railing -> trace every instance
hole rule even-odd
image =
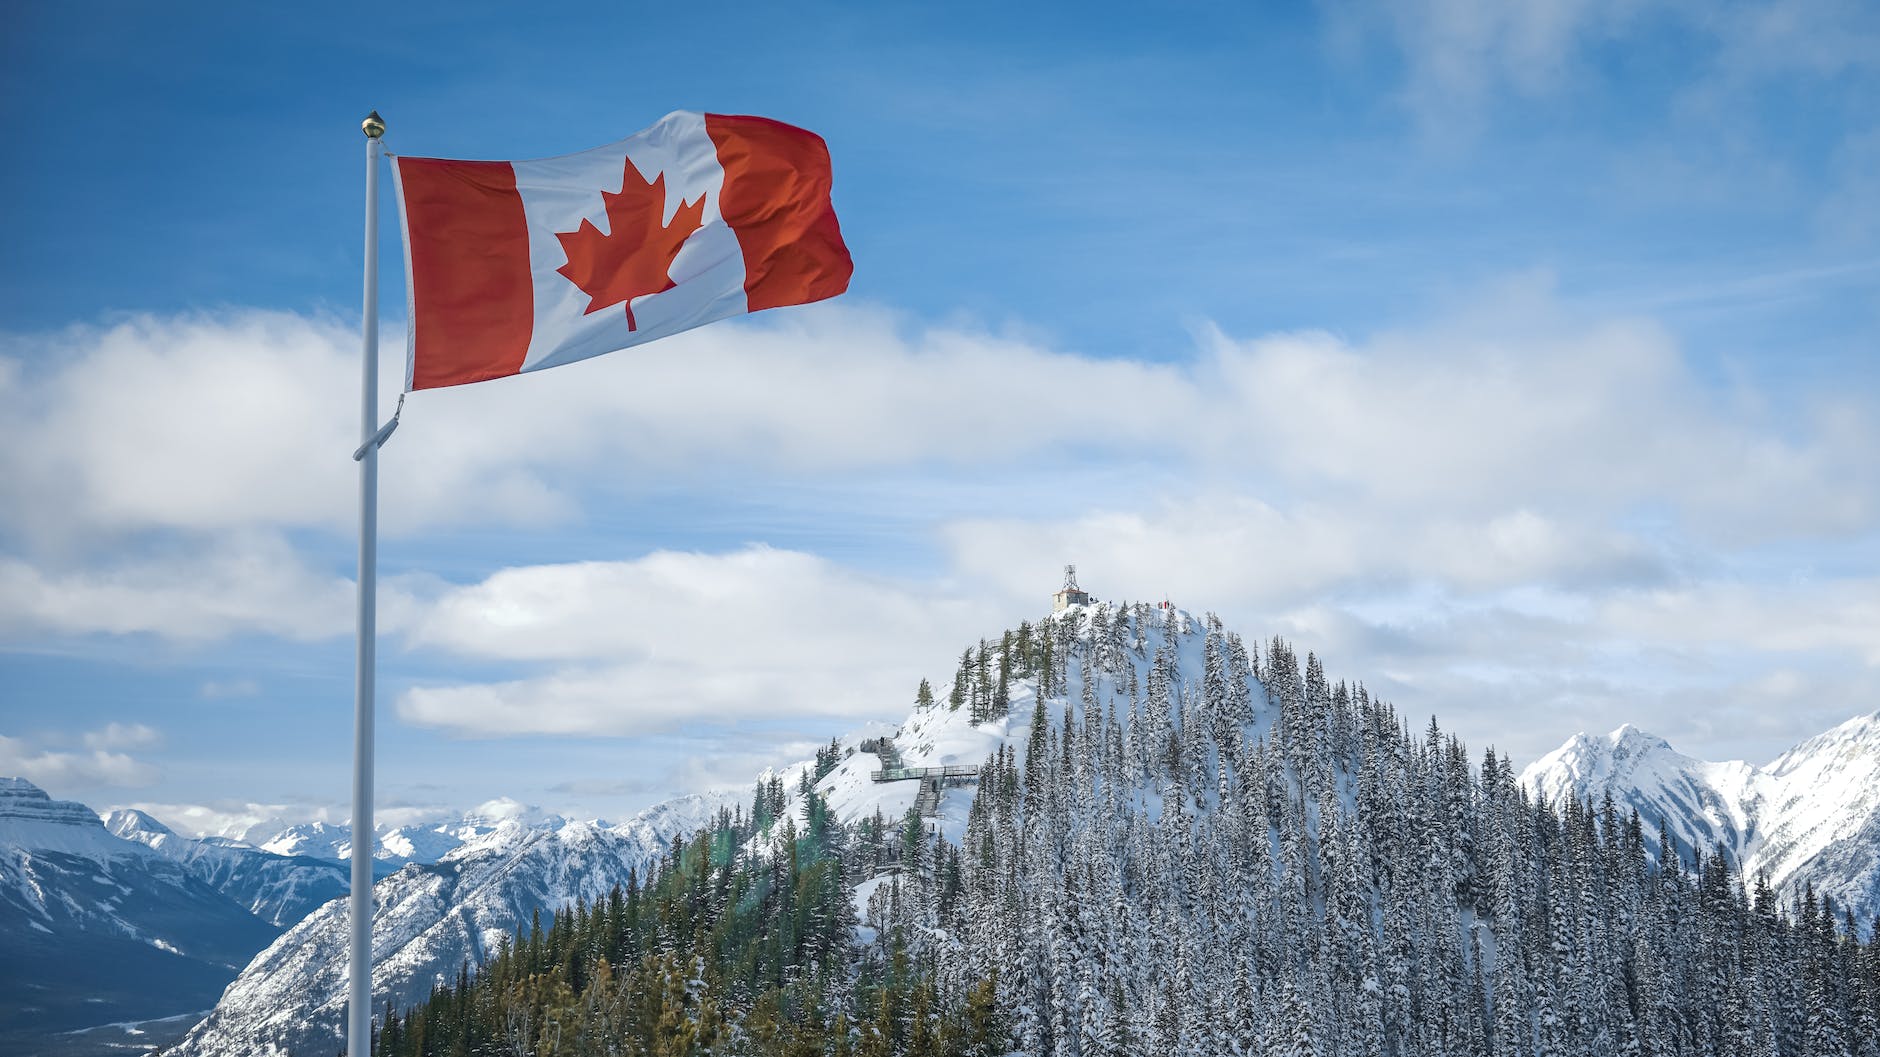
[[[980,767],[976,765],[948,765],[950,766],[917,768],[907,767],[883,768],[871,772],[871,779],[876,782],[886,782],[934,778],[979,777]]]

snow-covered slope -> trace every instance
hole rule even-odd
[[[1842,906],[1850,906],[1866,922],[1880,912],[1880,710],[1842,724],[1789,750],[1765,769],[1778,786],[1769,797],[1771,819],[1755,854],[1776,885],[1797,885],[1805,879]]]
[[[859,750],[864,741],[889,735],[907,768],[977,767],[1001,747],[1009,747],[1021,763],[1025,756],[1038,694],[1037,679],[1014,679],[1009,686],[1009,708],[1005,715],[974,724],[968,708],[951,709],[943,702],[928,710],[915,709],[899,726],[875,724],[839,739],[845,753],[839,766],[817,784],[836,816],[852,822],[880,811],[885,819],[897,822],[915,802],[919,782],[875,783],[870,775],[882,766],[879,756]],[[1203,621],[1185,610],[1146,608],[1157,625],[1134,639],[1113,639],[1107,647],[1108,664],[1118,670],[1105,677],[1146,688],[1158,653],[1165,650],[1175,670],[1198,685],[1207,663]],[[934,825],[956,843],[963,834],[977,782],[961,779],[944,788]],[[1087,636],[1095,606],[1075,606],[1038,623],[1039,630],[1062,621]],[[1082,715],[1083,671],[1065,672],[1065,679],[1073,710]],[[1047,721],[1057,724],[1066,700],[1047,697]],[[1271,716],[1255,714],[1250,729],[1258,733],[1270,726]]]
[[[1621,809],[1636,808],[1649,836],[1657,837],[1662,819],[1669,840],[1687,859],[1695,846],[1708,853],[1720,844],[1750,878],[1764,873],[1776,890],[1792,895],[1806,882],[1867,922],[1880,908],[1880,711],[1853,719],[1796,746],[1763,768],[1738,761],[1711,763],[1679,754],[1665,741],[1627,725],[1601,738],[1580,734],[1524,770],[1521,781],[1530,791],[1556,800],[1568,796],[1598,800],[1610,794]]]
[[[437,982],[453,980],[464,962],[475,965],[537,910],[558,908],[578,898],[595,900],[666,852],[671,841],[697,830],[737,797],[689,796],[666,802],[616,827],[594,822],[564,822],[539,828],[531,816],[514,815],[466,839],[435,864],[410,863],[376,884],[373,946],[375,1006],[391,998],[404,1006],[428,993]],[[341,1047],[347,966],[347,900],[339,899],[324,905],[255,958],[226,992],[211,1015],[169,1052],[185,1057],[329,1053]]]
[[[238,839],[275,854],[296,855],[335,860],[342,858],[339,849],[343,846],[350,847],[350,827],[320,822],[289,824],[276,820],[247,828]]]
[[[200,880],[268,922],[284,928],[293,925],[322,904],[349,891],[349,872],[346,865],[329,860],[277,854],[223,837],[188,838],[177,834],[148,814],[135,809],[117,809],[104,816],[105,828],[113,835],[139,843],[180,864]]]
[[[33,1053],[52,1034],[111,1022],[148,1019],[205,1009],[247,959],[280,932],[150,847],[112,835],[86,805],[55,800],[23,778],[0,779],[0,961],[0,1052]]]

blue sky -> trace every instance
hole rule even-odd
[[[380,109],[393,151],[456,157],[540,157],[609,142],[677,108],[768,114],[825,135],[857,277],[839,302],[724,324],[630,354],[415,399],[386,458],[381,802],[393,816],[508,796],[572,813],[617,816],[674,792],[748,777],[864,720],[897,718],[920,676],[944,680],[962,645],[1041,613],[1065,560],[1104,598],[1172,598],[1258,637],[1282,634],[1403,707],[1530,760],[1575,732],[1638,722],[1693,754],[1766,760],[1797,739],[1880,705],[1880,479],[1870,456],[1880,438],[1880,21],[1869,5],[1835,0],[1338,3],[1311,5],[723,5],[698,12],[460,5],[222,11],[31,4],[13,15],[0,69],[8,234],[0,256],[0,767],[97,806],[142,803],[177,822],[344,813],[350,728],[351,424],[360,268],[361,116]],[[383,300],[395,317],[404,281],[386,194]]]

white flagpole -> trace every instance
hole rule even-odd
[[[384,123],[375,110],[361,124],[368,141],[366,191],[362,344],[363,355],[360,478],[360,525],[358,557],[354,764],[350,909],[350,963],[347,1052],[352,1057],[370,1057],[372,1003],[371,970],[372,892],[374,728],[376,647],[376,524],[378,401],[378,176]]]

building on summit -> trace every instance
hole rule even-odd
[[[1063,611],[1074,605],[1085,605],[1092,601],[1090,595],[1079,587],[1076,578],[1074,565],[1066,565],[1064,585],[1054,596],[1054,613]]]

